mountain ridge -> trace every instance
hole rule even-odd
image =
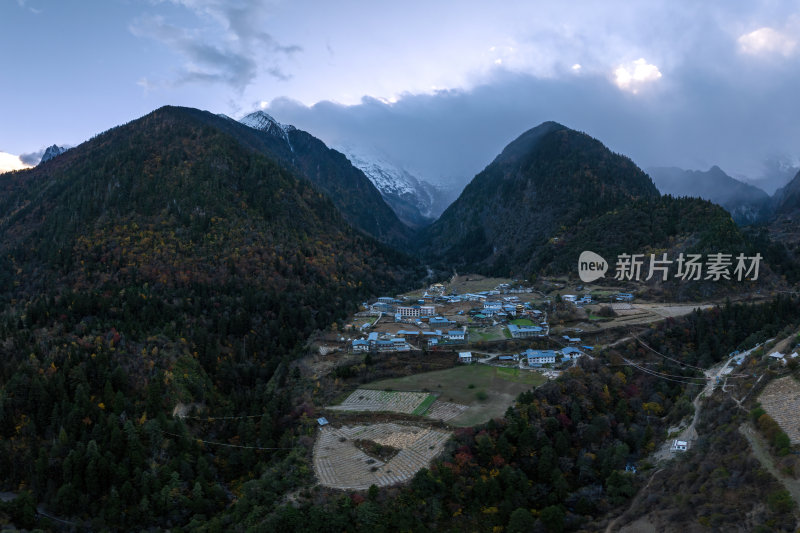
[[[647,170],[662,194],[669,194],[675,196],[690,196],[712,201],[726,209],[733,217],[737,224],[746,225],[764,222],[770,218],[770,197],[765,191],[753,185],[736,179],[730,176],[714,164],[708,171],[685,170],[675,167],[652,167]]]

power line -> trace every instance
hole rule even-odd
[[[204,421],[213,422],[219,420],[247,419],[250,418],[260,418],[264,416],[264,414],[259,415],[254,415],[232,416],[206,417],[187,416],[189,415],[183,416],[177,415],[177,418],[184,419],[190,419]]]
[[[181,438],[186,438],[201,442],[205,444],[212,445],[229,447],[243,449],[249,449],[270,451],[279,450],[292,450],[292,447],[263,447],[253,446],[235,445],[233,444],[209,441],[184,435],[177,434],[161,430],[158,430],[163,434]]]
[[[648,374],[652,375],[661,379],[682,383],[690,385],[705,386],[706,378],[694,378],[682,376],[674,376],[667,374],[662,374],[640,366],[627,359],[623,357],[621,358],[631,366],[640,370]],[[691,381],[687,381],[687,379],[703,379],[703,383],[699,383]],[[675,377],[679,377],[683,379],[674,379]]]
[[[680,365],[687,366],[694,369],[704,372],[706,369],[689,364],[670,357],[663,354],[657,351],[642,341],[636,334],[629,330],[630,335],[648,349],[664,358],[674,362]]]

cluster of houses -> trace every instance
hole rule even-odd
[[[387,334],[380,335],[376,332],[370,332],[366,339],[357,339],[352,341],[352,351],[357,352],[363,352],[376,351],[380,352],[403,351],[408,351],[412,349],[411,341],[418,347],[434,348],[443,345],[454,345],[466,343],[468,339],[467,327],[463,327],[458,329],[446,330],[437,329],[433,330],[399,330],[395,335]]]
[[[521,359],[528,367],[541,367],[549,364],[564,363],[572,361],[584,355],[584,353],[580,348],[568,346],[557,350],[547,349],[528,349],[519,354],[518,359]]]
[[[517,363],[522,362],[524,366],[536,368],[559,363],[567,363],[576,360],[585,354],[580,348],[568,346],[557,350],[547,349],[528,349],[518,354],[506,355],[502,355],[497,357],[498,362],[506,362]],[[459,363],[471,363],[476,359],[471,352],[460,352],[458,358]],[[591,350],[593,347],[584,347],[584,349]]]
[[[401,337],[388,336],[388,338],[380,339],[378,332],[371,332],[366,339],[357,339],[352,341],[352,351],[357,352],[382,351],[410,351],[411,347],[405,339]]]

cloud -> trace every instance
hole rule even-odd
[[[17,0],[17,4],[22,8],[24,9],[28,9],[32,13],[37,15],[42,13],[44,11],[41,9],[27,6],[28,0]]]
[[[46,149],[42,149],[36,152],[26,153],[20,154],[19,158],[24,165],[34,166],[38,165]]]
[[[297,45],[285,45],[278,42],[265,30],[267,13],[265,3],[254,0],[245,0],[225,2],[214,0],[162,0],[188,8],[202,22],[192,29],[169,23],[163,16],[145,15],[134,20],[129,29],[133,35],[158,41],[166,45],[182,57],[185,61],[175,78],[160,84],[167,85],[222,83],[242,91],[253,82],[261,72],[283,81],[288,80],[291,76],[278,64],[282,58],[289,58],[303,49]],[[158,86],[159,82],[143,77],[139,83],[146,91]]]
[[[4,152],[0,152],[0,173],[2,173],[14,170],[18,170],[31,167],[31,165],[25,163],[21,160],[19,156]]]
[[[258,104],[278,120],[305,129],[330,145],[361,147],[388,156],[432,183],[454,183],[463,186],[498,155],[505,145],[525,131],[549,119],[596,137],[614,151],[631,157],[640,167],[671,166],[705,170],[716,164],[732,175],[759,177],[764,172],[763,159],[776,154],[800,155],[800,124],[778,111],[796,108],[795,88],[800,85],[800,70],[785,73],[780,79],[760,78],[749,83],[739,83],[739,72],[708,68],[705,62],[672,67],[668,83],[659,88],[659,98],[630,98],[627,90],[620,90],[616,78],[581,70],[581,75],[547,78],[500,69],[482,84],[468,90],[444,90],[429,94],[403,94],[393,103],[365,96],[358,105],[344,106],[326,100],[310,107],[285,97]],[[658,68],[645,61],[628,67],[631,87],[658,79]]]
[[[792,56],[797,49],[798,42],[797,39],[787,32],[783,32],[770,27],[763,27],[743,35],[738,38],[739,47],[741,52],[750,55],[780,55],[787,57]]]
[[[660,79],[662,75],[657,66],[648,63],[644,58],[640,58],[626,65],[621,65],[614,70],[614,81],[619,88],[630,92],[637,93],[640,87],[644,85]]]

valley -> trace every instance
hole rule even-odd
[[[257,112],[240,121],[189,108],[164,107],[0,180],[0,357],[0,491],[0,520],[53,530],[67,523],[91,529],[259,530],[510,530],[513,517],[539,531],[620,529],[639,521],[788,530],[798,507],[777,488],[797,475],[792,414],[773,405],[790,405],[791,386],[774,393],[774,383],[794,383],[800,311],[794,292],[795,252],[765,232],[742,229],[718,206],[709,201],[662,196],[641,168],[587,135],[548,121],[513,140],[435,221],[410,228],[361,170],[312,135]],[[576,278],[577,256],[589,248],[603,255],[741,253],[764,258],[759,279],[635,280],[608,276],[585,283]],[[766,439],[756,455],[772,454],[783,480],[763,476],[747,456],[735,456],[729,445],[749,442],[736,428],[748,423]],[[657,498],[664,515],[645,515],[640,507]],[[719,491],[751,503],[729,506]],[[672,490],[692,483],[691,498]],[[664,449],[686,439],[686,451]]]

